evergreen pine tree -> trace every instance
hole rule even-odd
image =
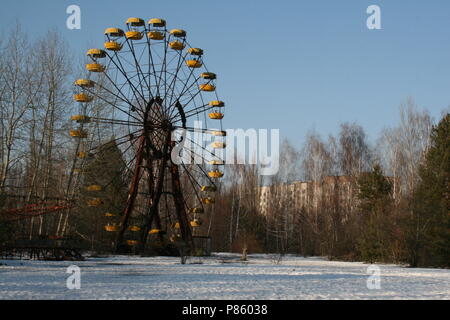
[[[116,233],[110,232],[106,232],[104,226],[107,224],[117,224],[120,219],[120,215],[124,208],[127,196],[127,177],[125,176],[126,166],[120,150],[114,140],[101,146],[98,151],[95,157],[89,159],[84,171],[84,174],[81,195],[83,209],[78,222],[78,230],[83,234],[88,235],[91,239],[91,249],[110,249]],[[97,206],[87,204],[94,199],[101,199],[101,204]],[[97,185],[101,187],[101,191],[89,191],[88,188],[93,185]]]
[[[420,170],[420,176],[421,180],[415,191],[414,198],[414,204],[412,217],[407,230],[407,243],[409,251],[409,261],[412,266],[431,266],[450,267],[450,196],[450,114],[447,113],[437,126],[433,127],[431,135],[431,145],[426,155],[425,161]]]
[[[358,186],[359,190],[358,194],[360,214],[360,235],[357,241],[357,246],[360,256],[363,260],[371,263],[382,260],[386,260],[386,253],[391,232],[391,227],[389,214],[391,202],[391,182],[383,175],[383,171],[379,165],[375,165],[371,172],[361,174],[358,180]]]

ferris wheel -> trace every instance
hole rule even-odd
[[[126,29],[108,28],[104,31],[105,40],[103,49],[88,49],[87,54],[89,61],[86,65],[87,77],[75,81],[74,99],[79,103],[79,114],[71,116],[73,127],[69,134],[77,140],[77,144],[74,171],[82,175],[84,166],[107,144],[114,143],[121,151],[125,165],[124,172],[117,173],[126,176],[128,194],[121,212],[103,212],[108,219],[103,231],[114,234],[116,249],[125,246],[144,249],[149,239],[178,241],[193,251],[194,247],[193,235],[201,233],[203,216],[210,213],[215,201],[214,195],[217,190],[217,180],[223,177],[223,150],[225,146],[226,133],[222,126],[225,103],[219,99],[216,90],[216,75],[205,67],[203,50],[188,44],[186,31],[179,29],[168,30],[164,19],[150,19],[147,23],[141,18],[129,18],[126,22]],[[91,195],[86,202],[86,206],[101,208],[104,202],[98,194],[110,183],[104,180],[92,182],[85,189]],[[88,138],[100,124],[109,128],[112,138],[97,143]],[[107,116],[98,113],[95,106],[103,104]],[[194,135],[201,135],[203,139],[194,139]]]

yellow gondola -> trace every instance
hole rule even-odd
[[[89,102],[91,102],[93,99],[93,97],[88,95],[84,93],[77,93],[79,94],[75,94],[73,97],[75,101],[84,103]]]
[[[186,31],[181,29],[172,29],[169,33],[175,37],[182,38],[186,36]]]
[[[133,232],[137,232],[141,230],[142,229],[138,226],[131,226],[130,225],[129,230]]]
[[[96,63],[88,63],[90,64],[86,64],[86,69],[91,72],[103,72],[105,71],[105,67],[103,65]]]
[[[202,223],[201,222],[200,220],[196,219],[192,220],[194,221],[190,221],[191,228],[192,227],[200,227]]]
[[[87,205],[90,207],[97,207],[103,204],[103,202],[101,198],[94,198],[92,199],[91,199],[87,201]]]
[[[143,37],[143,33],[138,31],[132,30],[131,31],[127,31],[125,34],[127,39],[134,40],[141,40]]]
[[[215,86],[211,84],[207,83],[209,84],[201,84],[199,87],[199,88],[201,91],[210,92],[215,91]]]
[[[86,152],[77,152],[76,157],[82,159],[82,158],[86,158],[87,154]]]
[[[217,190],[216,186],[202,186],[201,189],[201,191],[206,192],[216,192]]]
[[[215,200],[211,198],[203,198],[202,201],[203,204],[214,204],[215,202]]]
[[[203,54],[203,50],[199,48],[189,48],[188,51],[189,54],[197,56],[202,56]]]
[[[223,113],[219,112],[211,112],[213,113],[209,113],[209,118],[211,119],[218,120],[223,119],[224,115]]]
[[[222,160],[212,160],[208,162],[210,163],[208,164],[213,165],[223,165],[226,163]]]
[[[215,80],[217,77],[218,76],[214,73],[210,72],[205,72],[200,75],[203,79],[210,80]]]
[[[137,27],[146,25],[143,19],[134,17],[132,17],[127,19],[126,24],[132,26]]]
[[[149,31],[147,34],[148,38],[152,40],[163,40],[165,38],[165,34],[161,32],[157,31]]]
[[[135,240],[127,240],[127,244],[130,246],[135,246],[139,244],[139,241]]]
[[[122,49],[122,45],[114,41],[107,41],[109,42],[105,42],[104,45],[105,49],[112,51],[120,51]]]
[[[106,35],[110,37],[119,38],[124,36],[124,31],[118,28],[107,28],[104,33]]]
[[[214,107],[224,107],[225,105],[226,104],[222,101],[214,100],[209,102],[209,106]]]
[[[72,117],[71,115],[71,120],[74,121],[76,121],[78,123],[89,123],[91,120],[91,118],[85,115],[73,115]]]
[[[225,136],[227,135],[226,132],[227,131],[212,131],[212,135],[217,136]]]
[[[70,130],[70,136],[78,138],[87,138],[87,132],[81,129],[77,129],[75,130]]]
[[[194,207],[196,208],[191,208],[187,211],[192,214],[197,214],[204,213],[204,209],[201,207]]]
[[[86,190],[90,192],[99,191],[103,190],[102,189],[102,186],[98,185],[91,185],[87,187],[86,186]]]
[[[199,68],[203,65],[202,64],[200,61],[196,60],[187,60],[186,63],[187,66],[191,68]]]
[[[208,198],[203,198],[202,201],[202,203],[207,204],[213,204],[215,203],[215,199],[214,199],[210,197],[206,197]]]
[[[118,226],[114,225],[105,225],[104,227],[105,231],[110,232],[114,232],[118,231]]]
[[[77,86],[84,88],[91,88],[95,86],[95,82],[91,80],[85,79],[77,79],[74,84]]]
[[[173,41],[169,43],[169,47],[174,50],[183,50],[185,48],[185,44],[179,41]]]
[[[157,234],[161,232],[161,230],[159,229],[151,229],[149,232],[149,234]]]
[[[218,170],[208,171],[208,176],[212,178],[219,178],[223,177],[224,173]]]
[[[157,18],[153,18],[148,21],[148,24],[153,26],[154,27],[165,27],[166,25],[166,21],[163,19]]]
[[[106,57],[106,52],[100,49],[89,49],[86,54],[87,55],[91,57],[96,59],[98,58],[102,58]]]
[[[116,214],[108,212],[106,214],[105,212],[105,217],[115,217],[116,215]]]
[[[212,143],[211,146],[212,148],[217,149],[222,149],[226,148],[226,144],[225,143],[216,141],[217,142]]]

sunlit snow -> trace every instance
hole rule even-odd
[[[368,264],[361,263],[328,261],[321,258],[305,258],[287,255],[278,263],[275,255],[249,255],[247,262],[241,262],[238,255],[221,253],[208,257],[189,259],[187,264],[182,265],[179,258],[171,257],[154,257],[116,256],[101,258],[88,258],[82,262],[68,262],[16,260],[0,260],[0,299],[450,299],[450,270],[436,269],[415,269],[392,265],[380,265],[380,289],[368,289],[367,282],[370,275],[367,272]],[[81,289],[68,290],[66,280],[71,275],[66,273],[67,267],[74,264],[81,268]]]

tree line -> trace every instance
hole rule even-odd
[[[449,173],[450,133],[448,112],[444,112],[442,118],[435,124],[427,111],[419,109],[411,98],[400,106],[399,123],[393,127],[384,129],[374,144],[370,143],[363,127],[355,123],[342,123],[338,134],[324,138],[314,131],[309,132],[302,147],[297,149],[288,139],[282,143],[280,155],[280,171],[274,176],[263,180],[256,165],[226,165],[226,179],[220,184],[213,210],[205,216],[202,232],[212,236],[214,251],[235,251],[293,253],[308,256],[318,255],[338,259],[404,263],[414,266],[449,266],[450,259],[449,206]],[[70,199],[75,193],[80,192],[79,202],[85,203],[88,196],[81,190],[94,181],[106,181],[108,186],[102,195],[106,204],[101,210],[83,205],[74,211],[68,209],[58,213],[11,224],[0,223],[0,240],[53,235],[79,237],[93,250],[110,248],[111,235],[105,234],[103,227],[107,221],[105,211],[118,213],[127,195],[128,176],[117,173],[124,170],[124,159],[116,145],[109,145],[87,164],[92,173],[81,177],[75,174],[74,154],[81,146],[68,135],[70,114],[85,113],[72,100],[74,75],[83,76],[83,70],[73,70],[74,63],[67,44],[56,31],[52,31],[31,41],[19,26],[0,40],[0,209],[9,208],[52,199]],[[292,195],[280,191],[269,205],[265,214],[261,213],[261,186],[288,185],[297,181],[312,181],[307,197],[309,205],[298,207],[292,205]],[[112,128],[95,124],[91,129],[94,134],[88,144],[105,143],[113,136]],[[97,102],[92,107],[91,113],[107,117],[110,108]],[[336,179],[331,192],[325,192],[329,178]],[[98,166],[103,168],[104,176],[99,173]],[[121,177],[111,182],[111,176]]]
[[[417,107],[411,98],[399,107],[399,123],[394,127],[384,129],[374,144],[370,144],[363,127],[355,123],[342,123],[336,136],[331,135],[325,139],[313,131],[309,132],[302,147],[297,149],[286,139],[282,144],[280,154],[280,171],[268,181],[261,179],[256,166],[248,165],[228,166],[227,171],[227,182],[223,184],[222,193],[214,217],[213,237],[217,250],[292,253],[308,256],[326,256],[332,259],[354,260],[372,262],[404,263],[413,266],[431,266],[448,267],[450,262],[449,177],[450,167],[450,115],[446,111],[438,123],[433,122],[428,112]],[[302,195],[288,188],[297,181],[308,181],[307,205],[295,206],[292,202]],[[271,186],[272,194],[261,215],[261,187]]]

